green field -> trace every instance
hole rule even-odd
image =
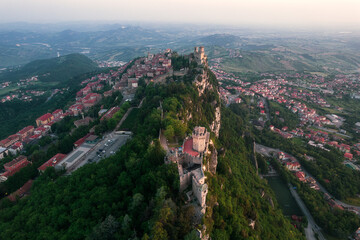
[[[12,86],[14,87],[9,87],[1,89],[0,90],[0,97],[8,94],[9,92],[14,91],[19,89],[19,87],[17,86]]]
[[[15,91],[21,89],[19,88],[26,89],[27,87],[31,87],[30,88],[34,86],[42,88],[46,88],[48,89],[53,87],[59,84],[59,82],[45,82],[37,81],[39,82],[34,82],[33,84],[26,86],[21,86],[23,87],[17,86],[11,86],[6,88],[0,89],[0,97],[4,96],[10,93],[11,92]],[[43,90],[41,89],[36,89],[39,90]]]

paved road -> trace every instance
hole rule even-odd
[[[318,239],[322,240],[326,240],[321,232],[321,228],[315,223],[315,221],[307,208],[302,200],[297,193],[293,188],[293,186],[289,184],[289,188],[292,195],[301,209],[304,214],[307,218],[308,222],[308,225],[306,229],[305,230],[306,238],[309,240],[316,240],[314,232],[318,234]]]
[[[272,152],[273,153],[278,154],[276,153],[281,152],[281,150],[268,147],[265,146],[257,143],[255,143],[255,151],[268,157],[271,157]]]

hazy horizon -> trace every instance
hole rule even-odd
[[[135,22],[150,23],[154,22],[168,24],[211,24],[235,26],[248,26],[286,28],[358,28],[360,21],[360,16],[358,12],[360,8],[360,1],[352,0],[319,0],[315,2],[310,0],[274,0],[270,1],[262,0],[245,1],[227,0],[220,2],[213,0],[204,1],[176,0],[171,1],[159,0],[148,1],[140,0],[126,1],[106,0],[102,1],[84,0],[71,1],[67,0],[54,0],[50,1],[40,0],[24,1],[26,0],[12,1],[6,0],[0,2],[0,23],[4,24],[15,22],[46,23],[83,22],[109,22],[113,23],[128,22]]]

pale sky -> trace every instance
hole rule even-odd
[[[69,21],[95,21],[99,20],[112,21],[125,21],[160,22],[171,23],[175,22],[196,23],[209,23],[241,25],[288,26],[347,26],[351,25],[360,28],[360,0],[196,0],[92,0],[0,0],[0,23],[21,21],[51,23]]]

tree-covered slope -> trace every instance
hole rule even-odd
[[[53,169],[49,169],[35,181],[31,195],[13,204],[5,200],[0,203],[0,239],[131,239],[197,239],[194,229],[202,227],[194,224],[194,207],[185,204],[184,195],[179,192],[179,176],[176,164],[164,164],[165,153],[158,140],[159,130],[173,128],[173,137],[179,141],[197,125],[209,127],[215,117],[215,109],[218,105],[217,84],[213,74],[208,74],[209,88],[200,95],[194,83],[199,69],[194,66],[190,68],[189,74],[181,78],[169,79],[167,84],[145,84],[142,80],[136,95],[137,102],[143,101],[142,107],[136,111],[136,119],[128,126],[134,133],[133,138],[114,155],[98,163],[87,164],[69,176],[57,176]],[[229,111],[224,108],[219,140],[212,134],[212,138],[219,152],[218,174],[214,175],[207,173],[207,182],[209,186],[206,215],[203,219],[206,229],[205,233],[215,239],[302,239],[301,233],[297,231],[281,213],[269,188],[256,174],[251,162],[251,142],[243,136],[242,121]],[[256,221],[254,231],[249,226],[249,218]],[[271,206],[271,197],[276,204]]]
[[[14,81],[31,77],[38,75],[40,80],[44,81],[53,82],[57,82],[64,81],[81,74],[93,71],[98,69],[97,65],[90,59],[84,55],[75,53],[56,58],[37,60],[31,62],[16,70],[10,70],[0,74],[0,81]]]
[[[259,178],[254,167],[252,151],[253,144],[252,139],[246,131],[244,124],[241,118],[228,109],[223,107],[222,112],[220,135],[216,145],[219,150],[218,170],[216,175],[208,175],[209,186],[208,203],[210,211],[208,211],[205,219],[205,223],[212,239],[304,239],[304,236],[290,224],[289,220],[284,217],[277,203],[274,195],[267,183]],[[255,224],[253,229],[250,225],[253,220]]]

